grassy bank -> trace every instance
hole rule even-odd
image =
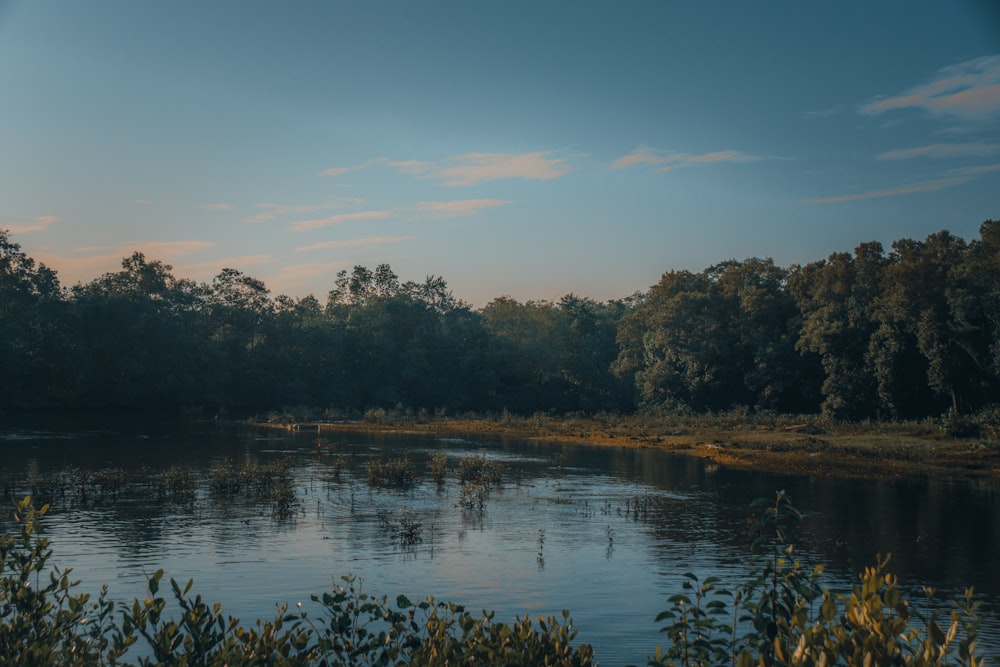
[[[931,475],[948,477],[979,478],[1000,477],[1000,433],[991,418],[926,420],[918,422],[868,423],[831,422],[813,417],[745,414],[738,412],[715,415],[602,415],[583,417],[556,417],[541,412],[527,418],[510,414],[445,416],[399,411],[370,410],[358,419],[343,419],[341,415],[318,415],[305,412],[274,414],[259,423],[273,427],[318,432],[398,432],[470,438],[501,437],[602,446],[655,448],[705,458],[728,466],[777,472],[851,478],[896,478]]]

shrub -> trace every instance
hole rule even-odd
[[[971,588],[955,603],[942,628],[939,613],[918,614],[902,596],[896,577],[887,571],[889,557],[877,556],[876,565],[865,568],[851,592],[842,595],[820,587],[821,565],[808,570],[795,557],[790,538],[800,515],[781,491],[773,500],[761,499],[752,506],[759,511],[752,524],[753,545],[765,547],[766,557],[757,576],[730,592],[718,586],[719,578],[709,577],[701,582],[693,573],[685,573],[684,593],[669,597],[670,607],[657,617],[670,640],[665,650],[659,647],[646,663],[652,667],[732,666],[739,667],[783,665],[799,667],[897,665],[901,667],[922,667],[955,664],[977,667],[983,661],[975,655],[981,602],[974,600]]]
[[[367,467],[367,480],[372,486],[394,488],[407,488],[413,485],[415,481],[415,475],[413,466],[407,458],[402,457],[385,460],[371,460]]]
[[[559,618],[517,618],[510,624],[494,621],[492,611],[473,616],[460,605],[428,599],[415,604],[401,594],[393,601],[365,593],[357,579],[346,575],[333,590],[311,598],[318,612],[282,607],[274,619],[247,626],[191,592],[194,583],[169,582],[180,615],[166,616],[167,600],[159,594],[163,570],[148,578],[149,595],[118,607],[106,598],[106,588],[95,603],[86,594],[74,595],[70,571],[48,566],[52,552],[38,521],[48,508],[34,509],[28,497],[14,504],[15,531],[0,533],[0,665],[71,666],[123,664],[131,652],[141,665],[305,666],[310,665],[554,665],[566,667],[593,665],[593,650],[579,642],[568,611]],[[754,536],[765,557],[756,576],[730,592],[721,588],[719,578],[686,574],[682,593],[669,597],[670,607],[657,617],[670,641],[646,661],[651,667],[768,666],[820,667],[825,665],[926,667],[956,664],[978,667],[983,661],[975,655],[980,605],[969,588],[949,614],[920,614],[902,597],[896,577],[887,571],[888,556],[863,571],[851,591],[840,595],[818,586],[822,568],[808,570],[795,560],[790,538],[799,515],[783,493],[755,504]],[[48,584],[41,586],[42,573],[48,573]]]

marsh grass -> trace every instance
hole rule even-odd
[[[508,467],[501,462],[480,456],[461,458],[458,467],[460,490],[458,505],[465,511],[481,515],[485,513],[486,505],[491,493],[502,486],[504,479],[509,473]]]
[[[431,474],[433,481],[439,486],[443,486],[445,482],[448,471],[448,458],[446,452],[434,452],[429,458],[427,462],[427,468]]]
[[[386,459],[373,459],[366,465],[367,482],[374,487],[404,489],[414,486],[416,479],[414,468],[410,460],[406,456]]]
[[[422,534],[423,528],[418,516],[415,512],[408,510],[402,510],[395,515],[385,511],[379,511],[377,515],[383,531],[389,535],[404,548],[413,547],[423,541]]]
[[[814,414],[799,415],[737,409],[714,413],[698,413],[677,409],[624,414],[612,412],[554,414],[547,411],[523,416],[511,412],[446,414],[442,411],[417,420],[398,408],[379,411],[371,422],[317,423],[309,427],[323,430],[428,433],[461,437],[505,437],[606,446],[651,447],[712,459],[725,465],[788,473],[850,478],[865,477],[902,477],[940,473],[991,478],[1000,467],[1000,449],[993,444],[1000,441],[1000,406],[989,406],[959,419],[949,415],[912,421],[841,421]]]
[[[238,501],[270,504],[275,518],[288,519],[295,515],[301,504],[297,496],[290,461],[286,459],[262,464],[254,463],[236,465],[229,458],[212,466],[208,474],[208,484],[210,492],[217,498]]]

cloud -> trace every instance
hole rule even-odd
[[[891,110],[909,108],[920,108],[934,115],[951,115],[966,119],[978,119],[1000,113],[1000,55],[992,55],[971,60],[939,70],[934,78],[893,97],[879,97],[861,107],[860,112],[867,115],[876,115]]]
[[[384,164],[389,161],[385,158],[375,158],[354,166],[346,167],[331,167],[319,172],[319,176],[339,176],[347,173],[364,169],[375,165]]]
[[[617,159],[611,166],[612,169],[622,169],[641,164],[661,164],[666,160],[663,156],[655,153],[653,149],[644,145],[636,149],[631,153]]]
[[[297,232],[307,231],[351,221],[381,219],[395,217],[396,214],[390,211],[365,211],[352,213],[340,214],[318,219],[296,221],[290,224],[290,230]]]
[[[396,243],[404,241],[412,240],[416,237],[410,236],[371,236],[373,237],[342,240],[334,240],[319,242],[305,246],[294,248],[298,252],[303,252],[317,250],[370,247],[392,243]]]
[[[274,274],[267,276],[263,279],[273,294],[288,294],[299,293],[314,286],[318,280],[326,276],[333,277],[337,271],[350,267],[352,262],[348,259],[335,262],[305,263],[282,266]]]
[[[308,204],[290,205],[274,203],[259,203],[254,206],[262,211],[255,215],[245,218],[243,222],[254,223],[269,222],[288,215],[310,213],[322,210],[336,209],[348,205],[360,205],[364,201],[359,198],[342,198],[321,204]]]
[[[135,199],[134,202],[135,203],[142,205],[150,205],[154,202],[148,199]]]
[[[803,114],[806,119],[814,120],[832,117],[842,112],[846,109],[846,106],[842,104],[838,104],[826,109],[807,111]]]
[[[888,189],[872,191],[850,195],[846,195],[805,200],[802,204],[823,204],[840,203],[928,192],[938,191],[964,184],[974,180],[978,175],[1000,171],[1000,163],[996,164],[962,168],[954,170],[947,175],[941,178],[908,185],[904,185]]]
[[[471,153],[450,157],[438,162],[413,160],[388,162],[387,164],[406,174],[415,175],[441,181],[447,186],[470,186],[485,182],[515,178],[530,180],[552,180],[560,177],[572,170],[567,160],[559,158],[549,158],[550,150],[530,153],[515,154],[505,153]]]
[[[919,157],[945,158],[966,157],[987,157],[1000,153],[1000,144],[990,143],[966,143],[962,144],[946,143],[939,143],[926,146],[889,151],[876,156],[878,160],[888,160],[909,159]]]
[[[725,162],[744,162],[757,161],[762,159],[761,157],[747,154],[733,150],[727,150],[697,155],[676,154],[668,157],[668,162],[676,161],[685,164]]]
[[[408,160],[406,161],[396,161],[387,163],[391,166],[405,173],[412,174],[423,174],[434,169],[434,163],[424,161],[412,160]]]
[[[5,229],[12,234],[23,234],[45,230],[53,224],[59,221],[59,217],[50,215],[37,216],[27,221],[17,221],[5,223],[0,223],[0,229]]]
[[[187,278],[205,282],[209,282],[225,268],[233,268],[247,274],[249,267],[257,267],[270,265],[275,262],[275,258],[268,254],[256,254],[214,259],[206,262],[188,263],[174,266],[173,274],[178,277]]]
[[[78,247],[66,254],[47,252],[31,253],[34,258],[57,271],[61,282],[68,285],[88,282],[103,274],[120,270],[122,260],[136,251],[142,252],[150,260],[157,260],[173,265],[175,260],[216,245],[212,242],[196,240],[167,242],[159,241],[132,241],[109,246]],[[175,266],[172,274],[177,277],[194,278],[187,267]]]
[[[430,217],[449,218],[453,217],[474,215],[485,209],[515,203],[509,200],[489,199],[469,199],[463,200],[424,202],[416,205],[408,209],[423,213]]]
[[[449,158],[442,163],[433,164],[406,162],[399,168],[409,173],[423,173],[430,178],[442,181],[443,185],[455,187],[476,185],[485,182],[515,178],[530,180],[550,180],[558,178],[569,172],[571,168],[566,160],[559,158],[549,158],[550,151],[542,151],[522,154],[498,153],[470,153]]]
[[[130,254],[134,251],[141,251],[150,259],[158,259],[169,263],[176,258],[180,258],[214,246],[214,242],[198,240],[188,240],[186,241],[141,241],[128,244],[119,244],[119,249],[126,254]]]
[[[763,157],[745,153],[735,150],[726,150],[700,154],[692,154],[671,152],[663,153],[647,146],[643,145],[628,154],[617,159],[611,165],[611,169],[623,169],[642,164],[659,165],[658,171],[665,172],[677,167],[682,167],[697,164],[706,164],[724,162],[745,162],[758,161],[764,159]]]
[[[440,181],[447,186],[470,186],[485,182],[515,178],[530,180],[552,180],[560,177],[571,171],[571,166],[566,159],[550,157],[551,150],[516,154],[508,153],[470,153],[446,158],[439,161],[373,159],[351,167],[335,167],[322,171],[321,175],[335,176],[378,165],[386,165],[406,174],[420,176]]]
[[[207,210],[228,210],[232,209],[232,205],[225,203],[210,203],[200,205],[200,208]]]

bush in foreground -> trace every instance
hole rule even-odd
[[[163,570],[149,577],[147,599],[117,605],[106,599],[106,588],[94,602],[88,594],[74,594],[70,571],[48,566],[51,553],[39,520],[48,508],[35,509],[28,498],[15,503],[16,532],[0,534],[0,665],[227,665],[231,666],[300,665],[595,665],[591,646],[578,642],[569,614],[543,619],[518,618],[511,624],[494,621],[492,612],[474,616],[459,605],[430,599],[415,603],[401,595],[394,601],[364,593],[354,577],[342,577],[342,584],[312,600],[320,608],[315,617],[301,607],[281,609],[273,620],[258,620],[248,627],[191,592],[193,585],[169,580],[177,610],[168,615],[168,600],[159,594]],[[819,586],[820,567],[807,571],[796,560],[787,536],[800,515],[780,492],[775,499],[755,502],[754,537],[766,556],[756,576],[731,592],[722,589],[714,576],[701,581],[687,573],[684,592],[669,598],[670,607],[656,618],[670,641],[648,658],[648,665],[760,667],[787,665],[799,667],[900,665],[916,667],[957,664],[979,667],[975,636],[981,619],[970,589],[944,620],[935,614],[920,616],[901,595],[895,577],[886,571],[888,557],[867,568],[849,594],[835,594]]]

